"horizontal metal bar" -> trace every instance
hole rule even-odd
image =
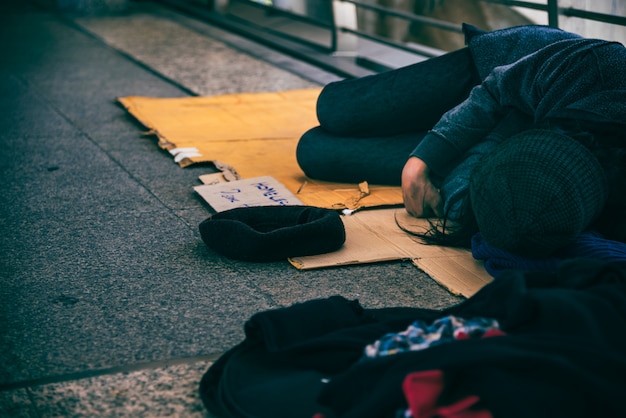
[[[333,25],[331,23],[322,21],[314,18],[308,15],[304,15],[296,13],[280,8],[263,4],[248,0],[230,0],[230,2],[243,3],[250,7],[261,9],[265,11],[274,15],[287,17],[293,20],[303,22],[321,27],[330,29]]]
[[[626,26],[626,17],[603,13],[594,12],[570,7],[559,7],[555,6],[554,9],[556,9],[560,15],[568,17],[575,17],[583,19],[596,21],[623,26]],[[503,0],[482,0],[483,2],[490,3],[499,4],[507,6],[518,7],[550,12],[552,11],[550,5],[533,3],[523,1]]]
[[[412,13],[402,12],[387,8],[364,3],[356,0],[344,0],[345,2],[354,4],[358,8],[377,12],[384,15],[391,16],[417,23],[421,23],[433,27],[454,32],[461,33],[462,31],[460,25],[455,24],[437,19],[420,16]]]
[[[439,56],[445,53],[445,51],[441,51],[434,48],[426,47],[422,48],[417,44],[411,45],[407,45],[402,43],[394,42],[382,37],[365,33],[357,30],[353,30],[342,28],[342,31],[354,34],[365,39],[371,40],[389,46],[408,52],[414,53],[426,57],[430,58]]]
[[[560,13],[564,16],[570,17],[574,17],[602,22],[612,24],[623,26],[626,26],[626,17],[613,15],[602,13],[592,12],[584,10],[572,8],[561,8]]]
[[[506,0],[482,0],[482,2],[499,4],[512,7],[518,7],[531,9],[543,11],[548,11],[548,6],[545,4],[541,4],[522,1]]]

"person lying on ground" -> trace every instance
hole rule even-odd
[[[304,173],[311,178],[330,181],[401,185],[405,209],[414,217],[439,218],[422,238],[434,244],[470,247],[477,234],[492,248],[531,258],[545,258],[572,244],[583,232],[592,231],[604,240],[626,243],[626,49],[621,43],[586,38],[555,28],[533,25],[484,32],[470,25],[464,25],[467,47],[405,67],[361,78],[338,81],[324,86],[317,102],[318,126],[305,133],[298,143],[296,158]]]

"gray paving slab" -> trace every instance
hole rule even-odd
[[[182,94],[181,90],[88,36],[46,15],[29,16],[27,25],[15,24],[18,34],[28,25],[28,46],[38,32],[46,45],[46,54],[39,66],[26,65],[29,57],[24,54],[3,69],[13,74],[2,83],[4,116],[2,167],[3,179],[0,209],[2,228],[2,324],[2,383],[35,380],[43,377],[128,363],[222,351],[241,339],[241,323],[236,318],[244,318],[269,305],[261,293],[228,264],[216,266],[197,236],[197,232],[99,144],[91,135],[108,127],[114,113],[125,125],[127,138],[137,136],[136,126],[123,116],[123,110],[113,103],[116,90],[128,92],[134,80],[148,79],[149,83],[160,85],[162,95]],[[175,175],[186,173],[166,159],[161,159],[171,189],[185,189],[190,196],[190,186]],[[149,165],[150,158],[160,158],[160,151],[152,146],[139,165]],[[43,51],[34,47],[31,60]],[[125,73],[112,76],[111,69]],[[107,140],[113,132],[98,137]]]
[[[282,90],[319,87],[319,85],[292,73],[233,49],[223,42],[201,34],[172,20],[157,7],[149,7],[147,13],[145,4],[141,9],[135,8],[123,16],[118,16],[91,18],[80,18],[75,21],[87,30],[105,41],[108,45],[130,55],[138,61],[186,87],[199,95],[208,95]]]
[[[141,416],[162,417],[213,418],[203,406],[198,393],[198,383],[202,375],[212,363],[208,360],[195,360],[188,363],[159,365],[148,369],[120,371],[105,374],[79,378],[61,382],[34,385],[27,388],[0,392],[0,416],[16,418],[73,417],[136,417]]]
[[[27,389],[18,389],[16,390],[4,391],[0,392],[0,416],[15,418],[39,418],[40,416],[36,408],[30,398]]]

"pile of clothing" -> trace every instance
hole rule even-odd
[[[622,399],[626,386],[626,264],[578,259],[562,262],[556,270],[532,272],[517,270],[505,271],[471,298],[444,310],[405,307],[366,309],[356,301],[337,296],[313,300],[255,314],[245,323],[245,339],[222,356],[207,370],[200,383],[200,394],[207,409],[217,417],[329,418],[434,417],[462,418],[626,416],[626,405]]]

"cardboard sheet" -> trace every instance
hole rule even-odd
[[[426,221],[409,217],[403,208],[380,209],[384,207],[403,205],[400,187],[382,187],[366,184],[338,184],[315,181],[305,177],[297,165],[295,154],[298,139],[307,130],[317,125],[314,106],[320,90],[295,90],[277,93],[238,94],[208,97],[170,98],[129,97],[119,99],[129,112],[158,137],[160,147],[169,151],[181,167],[208,162],[212,163],[222,172],[201,176],[201,181],[207,185],[195,187],[201,198],[225,211],[229,205],[254,204],[265,195],[254,196],[255,203],[237,201],[228,182],[243,181],[248,186],[257,184],[260,177],[285,187],[281,192],[295,203],[337,209],[378,208],[374,210],[362,210],[343,217],[347,238],[343,248],[333,253],[290,259],[291,264],[300,269],[309,269],[406,259],[425,272],[453,294],[470,297],[491,280],[481,263],[473,259],[469,251],[423,244],[414,236],[406,232],[422,229]]]
[[[270,176],[263,176],[250,179],[245,179],[228,182],[221,182],[218,184],[207,184],[194,187],[195,191],[217,212],[228,210],[240,207],[273,206],[302,205],[303,203],[280,183]]]
[[[427,228],[427,220],[410,217],[404,209],[377,209],[375,210],[363,210],[342,218],[346,229],[346,242],[340,250],[332,253],[310,256],[290,258],[290,263],[299,269],[310,269],[406,259],[425,272],[441,285],[453,294],[470,297],[492,280],[481,262],[474,259],[468,250],[424,244],[416,237],[409,234],[400,228],[399,224],[411,224],[413,231]]]
[[[169,151],[180,166],[185,167],[193,164],[211,162],[218,167],[230,167],[242,178],[272,176],[298,197],[306,205],[340,209],[353,209],[402,204],[401,188],[368,185],[368,193],[363,193],[357,184],[340,184],[316,181],[306,177],[297,164],[295,154],[297,143],[301,135],[309,129],[318,125],[315,113],[315,105],[320,89],[309,89],[269,93],[234,94],[208,97],[158,98],[129,96],[117,100],[137,119],[158,137],[160,147]]]

